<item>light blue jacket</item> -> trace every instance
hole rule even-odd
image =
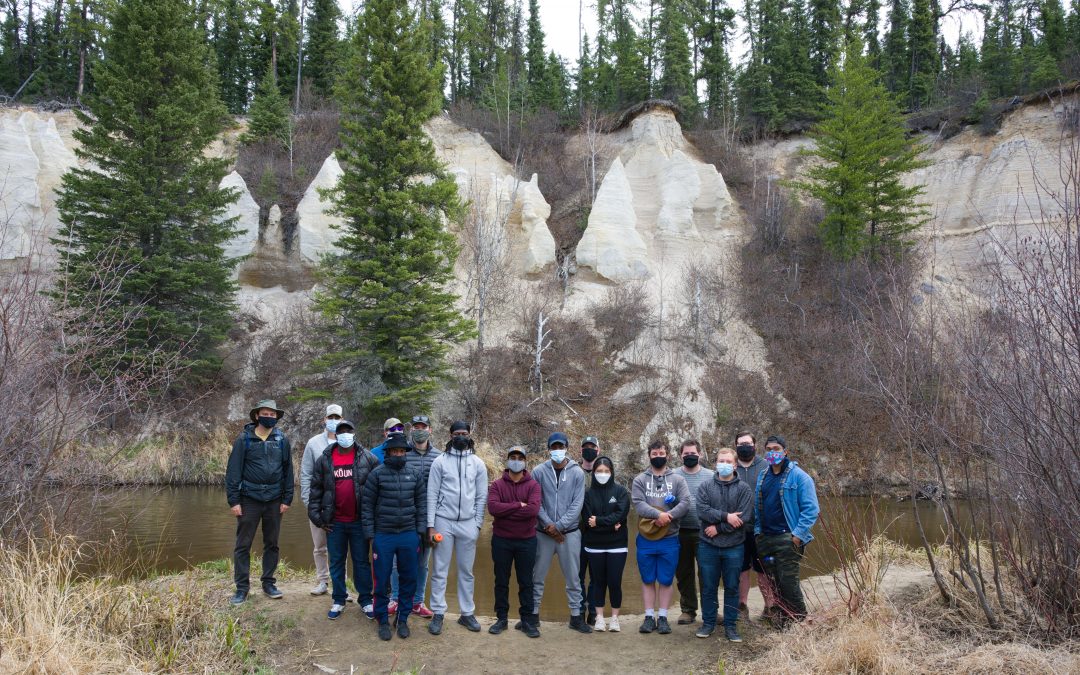
[[[787,465],[781,477],[780,496],[785,518],[789,530],[805,544],[813,540],[813,536],[810,531],[818,519],[820,510],[814,481],[794,460],[788,459]],[[754,535],[761,534],[761,527],[763,508],[761,489],[766,473],[772,470],[767,466],[759,472],[755,492],[755,504],[757,516],[754,522]]]

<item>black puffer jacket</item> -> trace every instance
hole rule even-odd
[[[308,503],[308,518],[318,527],[326,527],[334,522],[336,491],[336,480],[334,475],[332,454],[338,447],[337,443],[332,443],[316,460],[313,467]],[[357,445],[353,466],[353,484],[358,512],[362,505],[362,495],[363,487],[370,474],[378,465],[378,459],[368,450]]]
[[[426,482],[428,476],[429,476],[432,464],[438,456],[442,455],[442,451],[438,450],[429,441],[429,446],[427,451],[423,453],[419,452],[415,447],[410,446],[406,453],[406,461],[408,467],[417,469]]]
[[[426,532],[426,483],[418,469],[407,466],[397,471],[382,463],[370,474],[364,486],[361,519],[366,537],[373,538],[376,532],[395,533],[414,531],[422,534]]]
[[[248,423],[234,443],[228,460],[225,479],[227,500],[230,507],[241,503],[241,497],[263,502],[270,502],[280,499],[286,506],[291,504],[294,491],[294,477],[291,459],[291,446],[286,436],[278,429],[274,428],[264,442],[254,433],[255,423]]]

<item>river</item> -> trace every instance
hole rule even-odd
[[[76,499],[70,513],[78,513],[84,537],[107,540],[114,531],[121,537],[128,557],[149,559],[159,571],[179,571],[200,563],[230,557],[234,543],[235,520],[228,510],[222,487],[189,486],[181,487],[127,488],[101,492]],[[836,571],[843,551],[850,550],[850,544],[838,545],[832,542],[851,541],[851,533],[883,532],[888,538],[915,549],[921,545],[911,503],[850,497],[822,498],[822,517],[814,531],[817,539],[807,547],[807,556],[802,569],[805,577]],[[299,503],[283,517],[280,545],[282,558],[297,567],[312,567],[312,547],[305,513]],[[483,528],[474,569],[477,614],[493,614],[493,573],[490,552],[490,527]],[[557,563],[553,564],[546,581],[543,619],[563,620],[567,613],[562,580]],[[640,580],[634,560],[635,523],[631,522],[630,553],[623,580],[624,597],[623,610],[628,613],[641,612]],[[920,502],[917,507],[932,543],[942,542],[943,515],[933,503]],[[457,612],[454,574],[452,570],[447,596],[451,612]],[[512,613],[516,611],[516,586],[511,582]],[[257,535],[252,555],[259,556],[261,535]]]

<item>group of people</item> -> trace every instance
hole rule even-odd
[[[563,576],[572,629],[584,633],[621,630],[622,578],[629,551],[628,521],[631,507],[637,514],[636,555],[646,612],[640,633],[672,633],[667,614],[677,586],[683,626],[697,623],[700,596],[700,638],[711,637],[721,620],[726,639],[739,643],[737,621],[748,616],[747,601],[753,569],[765,603],[764,617],[777,626],[806,617],[806,608],[799,582],[800,565],[819,511],[814,480],[789,457],[784,437],[769,435],[760,456],[753,433],[737,433],[734,446],[717,449],[710,469],[701,443],[687,439],[674,454],[662,439],[648,444],[648,467],[633,478],[629,491],[616,480],[614,461],[601,453],[596,436],[582,438],[577,459],[570,456],[570,439],[560,431],[548,436],[546,458],[529,470],[529,450],[519,444],[506,449],[502,474],[489,484],[487,467],[475,453],[470,424],[454,421],[444,450],[434,447],[429,417],[417,414],[407,426],[395,417],[383,423],[384,442],[369,450],[356,443],[354,423],[343,419],[341,406],[327,405],[323,430],[306,442],[300,470],[301,495],[310,523],[317,579],[311,595],[332,594],[328,619],[340,618],[349,599],[346,581],[349,558],[360,611],[377,622],[380,639],[408,638],[411,614],[429,619],[428,632],[438,636],[445,628],[447,579],[455,563],[460,626],[477,633],[482,628],[475,615],[473,567],[486,513],[492,516],[491,555],[494,568],[495,621],[487,631],[496,635],[509,629],[511,573],[517,578],[519,620],[513,626],[530,637],[540,637],[539,613],[546,577],[555,557]],[[293,501],[294,485],[290,442],[277,426],[284,413],[273,400],[263,400],[250,411],[250,421],[234,443],[226,472],[226,494],[237,523],[232,604],[244,603],[249,592],[250,548],[260,521],[263,529],[262,591],[271,598],[282,598],[275,579],[281,517]],[[424,604],[430,567],[430,609]]]

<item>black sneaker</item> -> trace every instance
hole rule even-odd
[[[657,627],[654,617],[650,616],[646,616],[645,620],[641,625],[639,629],[639,633],[651,633],[655,631]]]
[[[670,626],[666,617],[660,616],[657,621],[657,632],[660,634],[669,634],[672,632]]]
[[[533,614],[528,621],[524,621],[525,625],[523,629],[527,637],[532,638],[540,638],[539,621],[538,615]]]
[[[479,632],[481,628],[480,624],[473,615],[461,615],[457,621],[458,624],[465,627],[472,632]]]
[[[570,629],[586,634],[593,633],[593,628],[586,623],[581,615],[571,616],[569,624]]]
[[[408,638],[411,633],[406,620],[397,620],[396,623],[397,631],[396,631],[399,638],[404,639]]]
[[[283,593],[273,584],[264,584],[262,588],[265,595],[272,599],[280,599],[283,597]]]
[[[229,600],[230,604],[235,606],[242,604],[246,601],[248,592],[246,591],[237,590],[233,596]]]
[[[392,632],[389,623],[380,623],[378,627],[378,636],[380,640],[387,641],[391,640],[392,636]]]
[[[444,615],[437,612],[432,618],[428,628],[429,633],[433,635],[440,635],[443,627]]]
[[[525,631],[527,626],[526,622],[523,619],[516,622],[513,627],[516,630],[521,631]]]
[[[738,634],[735,627],[731,626],[732,627],[725,627],[725,633],[726,639],[730,642],[740,643],[742,640]]]
[[[703,624],[694,635],[698,638],[707,638],[711,636],[715,629],[715,627],[707,624]]]
[[[493,624],[489,627],[488,631],[490,634],[497,635],[505,631],[508,627],[508,621],[504,618],[500,618]]]

